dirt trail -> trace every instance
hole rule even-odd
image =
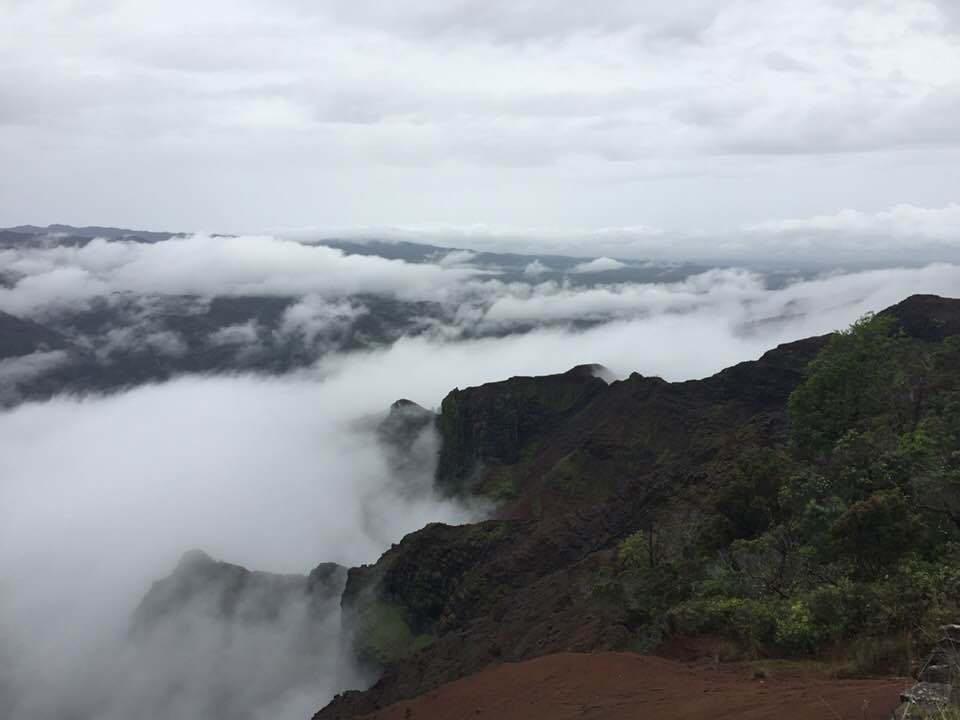
[[[771,664],[766,679],[755,679],[756,665],[733,664],[716,667],[687,664],[661,658],[624,653],[575,654],[568,653],[552,655],[525,662],[501,665],[446,685],[422,697],[395,704],[363,718],[370,720],[459,720],[466,718],[493,718],[500,720],[587,718],[594,720],[725,720],[889,720],[900,692],[911,684],[910,679],[831,680],[811,671]]]

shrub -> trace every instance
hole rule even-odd
[[[706,599],[690,600],[673,607],[668,614],[669,625],[675,632],[691,636],[713,634],[734,639],[752,646],[762,642],[767,642],[773,639],[776,625],[777,606],[772,602],[730,597],[716,597]]]
[[[641,530],[631,535],[622,541],[618,548],[618,557],[622,568],[629,572],[639,572],[650,567],[650,548],[645,531]]]
[[[787,605],[784,612],[778,616],[776,624],[775,638],[778,645],[790,652],[802,654],[809,654],[818,649],[823,640],[822,630],[816,623],[810,608],[804,600],[795,600]]]
[[[918,534],[919,525],[916,518],[911,512],[902,491],[894,489],[875,493],[867,499],[854,503],[836,520],[831,529],[831,534],[838,550],[857,561],[863,574],[868,576],[878,574],[882,568],[896,560],[906,552]]]
[[[845,583],[840,586],[827,585],[816,589],[804,597],[813,623],[819,630],[819,644],[828,641],[838,641],[849,634],[851,622],[849,603],[853,597],[849,584]]]

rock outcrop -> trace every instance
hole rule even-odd
[[[595,366],[583,365],[559,375],[540,377],[519,377],[464,390],[455,389],[444,398],[438,423],[442,438],[442,446],[437,471],[437,486],[452,493],[476,490],[496,495],[504,489],[483,487],[481,474],[484,468],[511,465],[518,462],[524,449],[536,438],[546,435],[562,424],[564,418],[574,414],[608,385],[596,376]]]
[[[954,716],[947,713],[960,711],[960,625],[949,625],[941,628],[943,634],[926,660],[917,677],[917,683],[901,695],[901,704],[893,714],[893,720],[939,720]]]
[[[134,612],[132,627],[134,634],[144,634],[162,622],[176,618],[184,613],[198,613],[224,620],[251,623],[271,622],[277,620],[292,603],[306,603],[307,607],[318,608],[339,596],[346,580],[347,568],[331,563],[321,564],[308,575],[279,574],[249,570],[241,566],[215,560],[201,550],[193,550],[184,554],[171,575],[154,583]]]
[[[512,528],[506,523],[491,521],[474,525],[455,527],[434,523],[413,534],[384,554],[376,564],[350,569],[342,599],[343,623],[348,632],[355,656],[368,668],[378,671],[411,655],[472,613],[489,598],[488,578],[472,572],[478,567],[480,558],[495,553],[500,545],[509,541]]]
[[[960,335],[960,301],[933,295],[914,295],[899,303],[884,310],[878,314],[896,317],[904,332],[909,336],[928,341],[940,341],[949,336]]]

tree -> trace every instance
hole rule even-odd
[[[902,389],[896,361],[901,336],[894,331],[896,319],[868,314],[856,322],[847,330],[833,334],[828,344],[808,366],[805,381],[790,395],[789,408],[793,446],[801,456],[813,458],[827,456],[838,440],[853,429],[862,428],[870,420],[891,411],[895,399]]]
[[[898,488],[875,493],[868,498],[852,504],[836,521],[831,529],[831,534],[839,552],[854,559],[863,575],[876,577],[885,566],[891,564],[905,554],[918,534],[919,524],[917,517],[913,514],[901,490]]]

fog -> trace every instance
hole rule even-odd
[[[107,398],[65,399],[20,408],[1,416],[0,505],[6,509],[0,531],[0,566],[4,567],[0,598],[1,676],[6,686],[0,713],[9,718],[159,718],[244,717],[233,712],[211,715],[206,710],[221,693],[231,697],[227,709],[241,708],[252,717],[305,717],[328,699],[346,674],[333,672],[339,659],[339,619],[335,602],[319,635],[324,651],[315,657],[298,647],[297,622],[304,610],[292,605],[277,625],[226,629],[212,620],[186,619],[195,630],[185,635],[169,629],[143,648],[126,641],[130,615],[151,582],[171,571],[181,552],[199,546],[215,557],[263,570],[304,573],[323,560],[352,565],[373,561],[392,542],[432,520],[456,523],[477,517],[477,513],[431,496],[431,467],[423,467],[420,486],[397,487],[374,440],[372,414],[382,415],[401,387],[369,386],[360,372],[344,372],[323,381],[316,375],[281,380],[188,378]]]
[[[514,286],[487,281],[492,304],[476,318],[466,312],[464,322],[497,322],[520,319],[592,319],[594,326],[578,332],[565,323],[520,334],[471,340],[444,340],[444,334],[407,337],[376,351],[328,356],[307,370],[281,377],[187,376],[109,396],[64,397],[22,405],[0,415],[0,507],[4,508],[0,532],[0,710],[13,720],[147,717],[174,720],[214,717],[304,718],[344,687],[364,684],[343,655],[336,601],[312,627],[311,643],[303,643],[303,608],[293,603],[273,625],[235,625],[193,608],[146,644],[129,639],[130,615],[152,581],[169,573],[183,552],[198,546],[217,558],[258,570],[305,573],[324,560],[350,566],[374,561],[390,544],[430,521],[461,523],[481,518],[487,509],[437,498],[431,486],[436,437],[421,437],[422,466],[411,475],[396,476],[376,441],[374,428],[393,400],[405,397],[435,409],[449,390],[519,375],[561,372],[584,362],[602,363],[618,378],[634,371],[675,380],[706,376],[734,363],[755,358],[778,343],[842,328],[866,311],[882,309],[917,291],[958,295],[960,266],[940,264],[916,269],[894,269],[819,277],[768,291],[761,277],[745,270],[716,270],[673,284],[573,288],[557,285]],[[319,306],[339,323],[348,311],[329,312],[327,301],[311,291],[301,307]],[[243,343],[254,335],[239,325],[218,340]],[[324,314],[297,311],[289,319],[302,326]]]

